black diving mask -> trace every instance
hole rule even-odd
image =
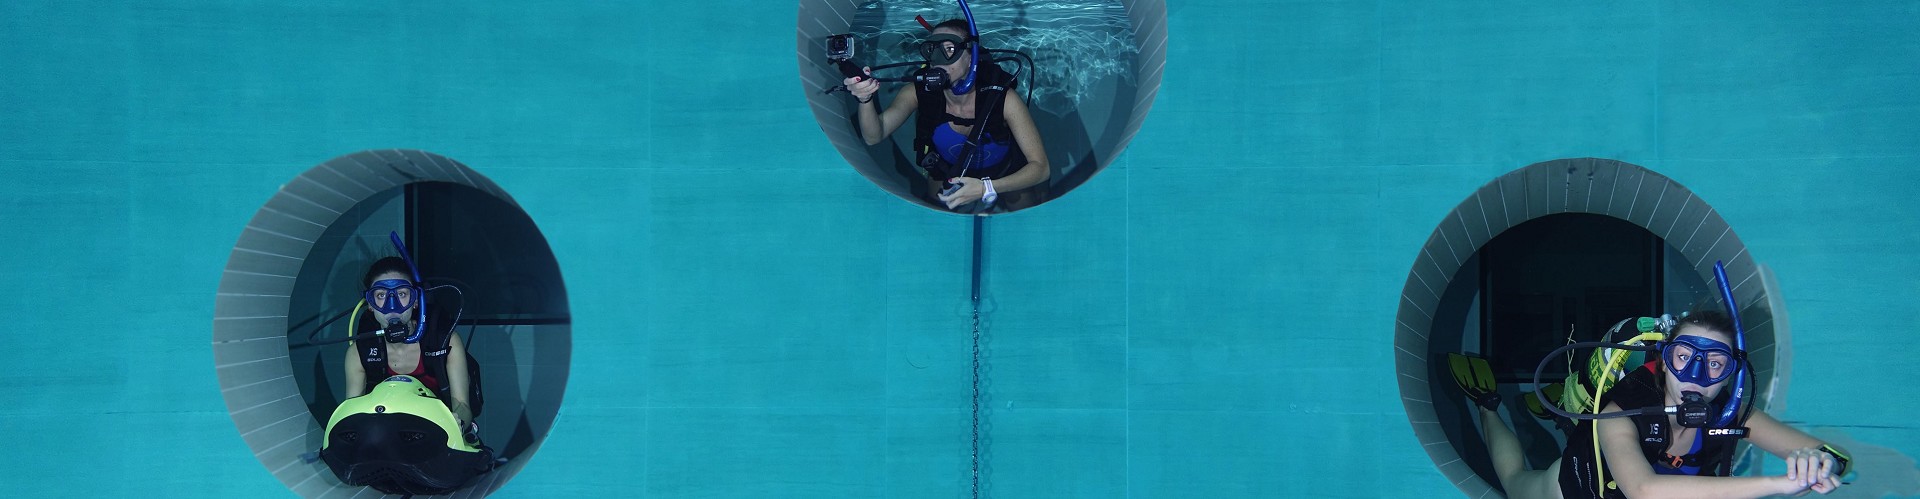
[[[929,36],[920,43],[921,54],[930,65],[944,65],[951,64],[959,60],[962,54],[966,54],[970,43],[961,36],[948,33],[940,33]]]

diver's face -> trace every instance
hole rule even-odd
[[[1699,393],[1710,401],[1733,380],[1731,376],[1709,386],[1704,386],[1679,380],[1672,368],[1662,368],[1667,382],[1667,392],[1671,399],[1678,400],[1681,393],[1690,391]],[[1718,352],[1709,352],[1700,362],[1705,362],[1705,371],[1709,377],[1718,377],[1731,370],[1736,368],[1732,358]],[[1731,346],[1734,341],[1729,334],[1692,324],[1685,324],[1677,331],[1675,336],[1696,336],[1710,339]],[[1663,359],[1663,366],[1687,366],[1696,351],[1690,345],[1680,344],[1661,355],[1674,357]]]
[[[385,313],[375,310],[376,316],[380,325],[388,324],[396,320],[403,322],[407,322],[414,312],[418,305],[420,297],[414,295],[412,289],[406,288],[391,290],[373,288],[370,294],[375,295],[370,297],[373,301],[384,301],[389,293],[393,294],[394,299],[405,308],[399,312],[391,313]],[[374,282],[394,280],[410,281],[410,276],[404,273],[390,271],[378,275],[374,278]]]
[[[971,53],[966,44],[957,44],[949,42],[942,42],[939,49],[958,58],[951,63],[943,65],[933,65],[945,70],[950,76],[948,81],[955,81],[965,78],[971,61]],[[943,28],[932,32],[936,34],[948,34],[957,36],[964,40],[968,35],[964,32]]]

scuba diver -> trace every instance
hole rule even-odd
[[[1568,438],[1560,458],[1542,470],[1526,469],[1525,454],[1514,433],[1498,416],[1499,398],[1491,370],[1485,359],[1449,353],[1449,364],[1456,384],[1479,408],[1482,432],[1499,481],[1510,498],[1755,497],[1811,491],[1825,494],[1837,489],[1851,464],[1846,452],[1753,409],[1745,394],[1751,371],[1736,311],[1696,311],[1678,318],[1641,318],[1637,324],[1643,334],[1623,343],[1591,342],[1569,344],[1549,354],[1536,371],[1535,382],[1553,356],[1575,348],[1599,348],[1586,372],[1575,372],[1559,390],[1571,396],[1547,401],[1552,385],[1532,394],[1542,405],[1530,408],[1542,419],[1555,419]],[[1786,473],[1775,476],[1731,476],[1736,444],[1743,438],[1786,461]],[[1629,349],[1659,356],[1622,375]],[[1715,265],[1729,309],[1733,301],[1721,267]],[[1597,385],[1598,398],[1584,398],[1584,384]],[[1651,339],[1653,345],[1636,345]]]
[[[385,342],[351,342],[344,363],[346,375],[346,398],[362,396],[387,377],[398,375],[413,375],[444,400],[463,425],[472,423],[474,414],[469,399],[468,357],[463,343],[446,313],[423,322],[423,303],[427,293],[423,285],[412,278],[410,263],[401,257],[384,257],[371,264],[363,280],[365,298],[371,321],[357,321],[356,333],[381,332]],[[432,346],[433,350],[423,350],[422,345]]]
[[[401,256],[380,258],[371,265],[363,278],[365,315],[355,308],[345,360],[346,397],[329,419],[320,456],[344,483],[394,494],[442,494],[457,490],[496,465],[491,449],[481,444],[474,418],[481,410],[477,366],[454,329],[461,307],[457,301],[431,296],[428,289],[397,234],[390,235]]]
[[[913,152],[933,191],[940,191],[936,200],[950,210],[981,213],[996,205],[1015,210],[1043,202],[1045,184],[1051,174],[1046,151],[1025,101],[1014,90],[1016,78],[1001,68],[989,49],[982,48],[977,27],[964,0],[958,1],[965,16],[927,27],[930,33],[920,45],[924,62],[911,63],[920,66],[912,78],[885,79],[872,76],[875,69],[903,66],[857,67],[842,59],[843,86],[857,100],[859,133],[867,145],[876,145],[900,127],[910,115],[916,116]],[[899,92],[882,112],[876,100],[880,81],[910,81],[916,82],[910,92]],[[970,202],[979,204],[963,210]]]

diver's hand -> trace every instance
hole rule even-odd
[[[1810,447],[1807,451],[1816,455],[1820,462],[1814,473],[1816,480],[1810,485],[1810,490],[1822,494],[1827,494],[1838,488],[1841,479],[1834,473],[1839,469],[1839,464],[1832,455]]]
[[[968,203],[980,200],[985,193],[984,185],[980,179],[969,177],[956,177],[949,182],[960,184],[960,188],[950,193],[944,193],[939,196],[939,200],[946,205],[948,209],[953,209]]]
[[[862,72],[869,76],[857,76],[844,79],[843,83],[856,100],[863,102],[870,101],[877,93],[879,89],[879,84],[871,75],[871,67],[863,67]]]
[[[1785,479],[1793,488],[1782,493],[1803,493],[1809,490],[1825,494],[1837,488],[1839,484],[1838,477],[1833,475],[1836,465],[1831,455],[1813,448],[1805,448],[1792,451],[1784,458],[1787,469]]]
[[[1774,475],[1766,478],[1771,486],[1772,491],[1771,496],[1781,496],[1796,497],[1807,494],[1808,490],[1804,483],[1791,478],[1786,475]]]

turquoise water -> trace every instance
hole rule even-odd
[[[1107,98],[1094,90],[1102,84],[1133,87],[1135,60],[1140,54],[1126,8],[1119,1],[1036,1],[1032,2],[994,1],[968,2],[986,48],[1021,51],[1032,57],[1032,65],[1019,75],[1022,95],[1035,107],[1055,113],[1068,113],[1086,100]],[[869,65],[922,59],[917,42],[926,38],[928,31],[915,20],[916,15],[935,25],[950,19],[965,19],[955,2],[931,0],[862,3],[850,29],[880,54]],[[1004,62],[1010,72],[1019,67],[1017,62]]]
[[[795,9],[757,0],[626,4],[131,2],[0,2],[0,278],[15,294],[0,404],[1,488],[10,496],[277,496],[287,489],[247,449],[223,403],[207,341],[220,272],[248,220],[283,183],[328,158],[372,148],[421,148],[465,162],[510,192],[547,237],[566,281],[574,346],[565,403],[547,439],[502,497],[962,497],[968,489],[970,220],[908,205],[846,167],[791,84]],[[1846,493],[1883,491],[1920,456],[1914,389],[1920,233],[1910,192],[1919,181],[1918,7],[1908,2],[1612,3],[1608,4],[1198,1],[1169,4],[1167,72],[1143,130],[1105,172],[1058,200],[987,223],[985,491],[993,497],[1355,497],[1455,495],[1456,489],[1419,447],[1395,389],[1393,320],[1410,265],[1444,214],[1496,176],[1538,161],[1587,156],[1623,160],[1670,176],[1708,201],[1777,277],[1793,321],[1791,377],[1772,414],[1816,432],[1873,446],[1879,468]]]

